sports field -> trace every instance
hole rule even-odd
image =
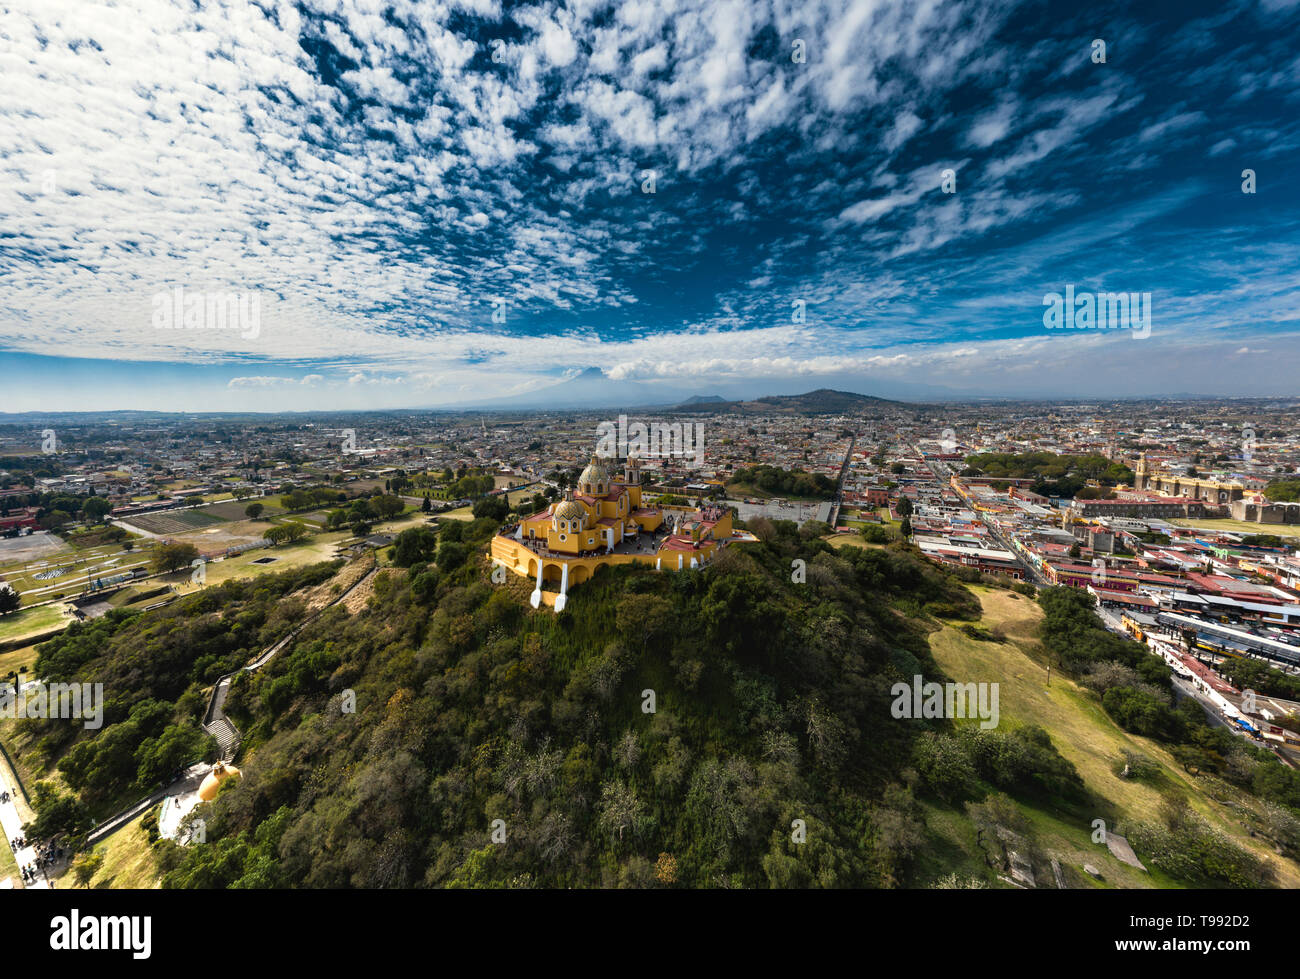
[[[211,513],[205,508],[189,510],[167,511],[134,516],[124,519],[124,523],[158,536],[171,537],[196,529],[223,522],[223,518]]]
[[[263,508],[261,519],[275,516],[283,512],[282,508],[278,505],[278,497],[269,497],[243,500],[232,500],[215,504],[202,508],[200,512],[206,513],[221,520],[236,521],[248,519],[245,512],[248,506],[255,504],[261,504]]]

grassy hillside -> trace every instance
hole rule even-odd
[[[1109,828],[1120,833],[1136,822],[1158,822],[1165,798],[1172,793],[1182,797],[1215,828],[1275,867],[1280,887],[1300,887],[1300,870],[1292,860],[1281,858],[1264,841],[1250,836],[1254,821],[1242,819],[1241,812],[1259,810],[1258,801],[1221,781],[1190,775],[1162,743],[1126,732],[1106,713],[1097,694],[1055,671],[1049,683],[1038,631],[1044,613],[1034,601],[1009,591],[972,586],[982,605],[981,627],[1006,636],[1007,642],[978,641],[948,623],[929,638],[935,661],[949,675],[999,681],[1001,725],[1039,725],[1048,731],[1062,756],[1073,764],[1091,797],[1088,804],[1073,807],[1050,803],[1022,804],[1044,847],[1063,862],[1077,868],[1087,861],[1102,870],[1105,882],[1115,886],[1182,886],[1157,870],[1147,873],[1126,866],[1110,856],[1105,846],[1092,843],[1092,819],[1103,818]],[[936,814],[931,826],[954,851],[951,855],[968,868],[975,861],[970,843],[974,833],[962,821]],[[1154,762],[1158,770],[1142,781],[1117,775],[1125,749],[1143,754]],[[1077,874],[1078,882],[1089,882],[1084,874]]]

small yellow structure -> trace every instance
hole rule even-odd
[[[559,611],[566,607],[568,587],[588,580],[599,566],[629,563],[648,563],[662,570],[681,570],[700,567],[721,547],[732,542],[757,540],[750,533],[733,531],[731,511],[717,505],[700,508],[648,507],[643,504],[639,459],[632,457],[626,461],[622,480],[615,480],[600,458],[594,455],[577,480],[577,492],[495,535],[489,551],[492,561],[516,574],[537,580],[530,602],[535,609],[544,601]],[[559,593],[543,592],[543,581],[559,580]]]
[[[238,778],[243,776],[238,768],[218,761],[200,785],[199,792],[200,799],[205,802],[211,802],[216,796],[222,782],[231,777]]]

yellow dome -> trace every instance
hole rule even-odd
[[[206,776],[200,787],[199,792],[200,799],[205,802],[210,802],[215,798],[221,783],[226,779],[232,777],[238,778],[243,776],[238,768],[217,761],[210,773]]]
[[[580,527],[584,527],[587,514],[583,506],[575,500],[566,500],[557,505],[553,514],[553,520],[564,520],[577,521]]]
[[[608,491],[610,480],[610,474],[598,457],[593,455],[590,463],[580,474],[578,480],[579,487],[585,492],[590,493],[594,492],[602,494]]]

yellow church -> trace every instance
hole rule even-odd
[[[720,548],[734,542],[757,540],[750,533],[733,530],[731,512],[724,507],[644,507],[639,459],[634,456],[625,461],[622,480],[616,480],[597,455],[578,476],[576,493],[566,493],[564,499],[500,532],[492,541],[489,554],[494,564],[537,582],[530,599],[534,609],[544,602],[559,611],[565,607],[569,588],[589,579],[602,564],[648,563],[661,570],[685,570],[702,566]],[[543,590],[544,581],[559,581],[559,593]]]

